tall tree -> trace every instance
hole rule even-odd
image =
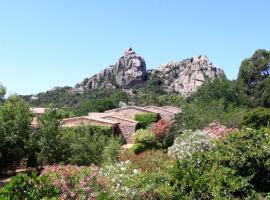
[[[25,156],[26,152],[26,144],[29,138],[31,132],[31,128],[30,126],[32,118],[32,114],[27,103],[20,98],[16,96],[10,96],[0,107],[0,167],[6,165],[14,161],[18,161]]]

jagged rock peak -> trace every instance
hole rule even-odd
[[[213,64],[206,56],[199,55],[182,61],[176,62],[172,62],[165,64],[161,65],[158,69],[149,71],[149,76],[156,76],[160,77],[163,81],[163,85],[166,91],[175,91],[180,93],[185,96],[187,96],[198,89],[205,81],[209,79],[212,80],[217,77],[223,76],[225,75],[223,70],[216,67]]]
[[[113,89],[120,87],[131,87],[140,84],[146,80],[147,78],[146,64],[143,58],[135,53],[131,47],[130,47],[125,51],[123,56],[119,58],[115,65],[111,65],[103,70],[98,74],[86,79],[81,83],[76,85],[74,89],[70,92],[81,92],[85,90],[94,89],[100,88]]]

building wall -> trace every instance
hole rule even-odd
[[[133,143],[132,136],[133,133],[136,132],[138,123],[125,120],[117,118],[118,117],[109,116],[105,116],[104,119],[107,119],[118,122],[119,124],[118,123],[117,133],[123,136],[123,138],[127,144]]]

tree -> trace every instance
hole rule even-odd
[[[15,161],[20,161],[26,154],[26,146],[29,136],[31,132],[31,128],[30,126],[32,118],[32,114],[27,103],[17,96],[11,96],[4,103],[0,108],[0,156],[1,166],[10,164]]]
[[[51,164],[56,163],[63,160],[64,154],[64,146],[61,141],[61,127],[62,113],[57,110],[58,109],[52,109],[52,108],[48,110],[38,119],[39,123],[39,142],[38,140],[39,151],[37,155],[37,158],[40,163]]]
[[[6,88],[0,84],[0,103],[4,101],[4,97],[6,93]]]
[[[252,97],[255,101],[257,103],[260,105],[269,107],[270,105],[270,101],[269,94],[270,90],[269,85],[270,79],[269,75],[270,73],[270,51],[259,49],[254,53],[252,57],[244,60],[241,64],[238,76],[238,80],[239,84],[241,84],[245,90],[246,93]]]

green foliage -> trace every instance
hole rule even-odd
[[[14,161],[20,161],[26,154],[27,149],[26,148],[27,141],[31,132],[30,123],[31,125],[32,115],[30,111],[28,104],[20,98],[16,96],[12,96],[0,106],[0,160],[1,160],[0,164],[0,168],[6,165],[10,164]]]
[[[178,191],[181,198],[192,199],[260,199],[269,194],[270,182],[270,171],[269,162],[270,156],[268,148],[270,143],[270,133],[269,129],[259,130],[245,129],[232,134],[225,140],[218,142],[212,150],[195,154],[190,160],[180,160],[175,167],[173,172],[178,184]]]
[[[48,179],[48,177],[46,176],[38,176],[34,173],[33,173],[29,176],[25,174],[19,174],[13,177],[10,181],[4,188],[0,189],[0,198],[4,200],[23,199],[35,200],[38,199],[51,198],[59,196],[59,192]]]
[[[205,127],[210,123],[216,120],[228,127],[239,128],[242,121],[243,116],[246,110],[245,108],[237,107],[231,104],[226,106],[223,99],[218,100],[214,100],[206,102],[195,102],[183,105],[181,108],[183,112],[177,117],[176,122],[171,130],[171,131],[178,132],[184,129],[188,129],[195,130],[201,129]],[[179,127],[180,129],[176,129],[173,127]]]
[[[102,126],[83,126],[81,127],[67,128],[63,130],[62,136],[60,140],[65,144],[65,161],[72,164],[83,165],[89,165],[93,163],[97,164],[108,163],[112,163],[116,161],[118,157],[121,144],[121,139],[111,136],[111,128]]]
[[[157,121],[157,114],[153,113],[147,113],[143,114],[139,114],[135,115],[135,120],[139,122],[141,128],[145,129],[146,128],[153,123]]]
[[[0,82],[0,102],[1,104],[4,100],[4,97],[6,93],[6,89]]]
[[[238,80],[243,82],[246,90],[247,91],[251,93],[252,93],[253,88],[254,90],[259,83],[264,79],[269,77],[270,67],[269,62],[270,64],[270,52],[266,50],[259,49],[253,54],[251,58],[246,59],[242,62],[240,67],[238,76]]]
[[[62,116],[60,112],[59,113],[57,109],[49,109],[38,119],[39,121],[39,132],[38,130],[39,137],[37,143],[38,141],[39,149],[40,149],[37,155],[38,162],[40,163],[47,164],[51,164],[63,161],[64,159],[64,145],[60,139],[62,135],[61,128],[61,124]]]
[[[122,142],[123,141],[119,138],[111,138],[108,144],[108,145],[105,146],[102,153],[102,159],[103,164],[110,164],[114,163],[118,161],[118,158],[120,153]]]
[[[238,77],[238,81],[243,87],[246,93],[252,97],[253,101],[259,105],[268,107],[270,106],[269,89],[269,83],[270,79],[269,75],[270,71],[270,52],[266,50],[259,49],[253,54],[251,58],[245,59],[241,64],[239,71]]]
[[[147,146],[150,146],[154,144],[155,142],[155,138],[154,134],[150,131],[148,130],[140,129],[136,131],[132,136],[133,139],[135,143],[141,143]]]
[[[146,148],[146,146],[144,144],[140,143],[135,143],[137,144],[133,144],[131,148],[130,147],[128,151],[133,154],[138,154],[143,152]]]
[[[243,126],[247,126],[253,128],[258,129],[262,127],[270,127],[270,109],[264,108],[255,108],[257,109],[252,109],[252,110],[248,112],[244,115],[242,124]]]

